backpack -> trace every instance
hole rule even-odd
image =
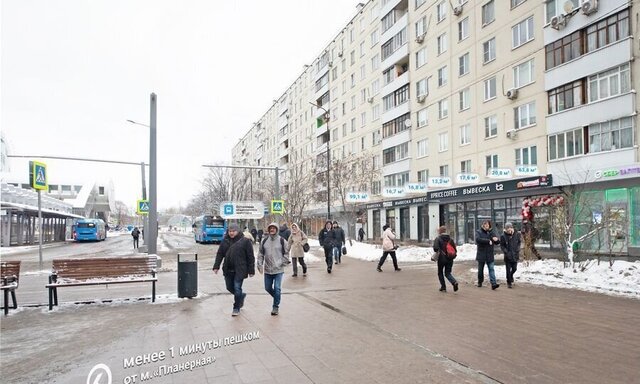
[[[285,243],[285,241],[282,236],[279,236],[281,245],[282,253],[284,255],[286,254]],[[264,245],[268,239],[270,237],[266,237],[261,243],[260,248],[260,253],[265,256],[265,252]]]
[[[457,255],[457,253],[456,249],[450,240],[446,243],[445,250],[446,256],[451,259],[455,259]]]

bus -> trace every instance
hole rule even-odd
[[[227,222],[222,217],[207,215],[196,217],[193,227],[194,235],[196,243],[221,243],[227,228]]]
[[[105,222],[100,219],[79,219],[73,227],[73,239],[77,241],[101,241],[105,240],[107,236]]]

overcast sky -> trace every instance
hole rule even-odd
[[[356,0],[251,0],[247,1],[191,0],[1,0],[0,120],[2,131],[9,144],[9,154],[77,157],[139,162],[148,162],[149,137],[147,128],[126,123],[128,118],[148,125],[150,92],[158,94],[158,196],[160,209],[185,204],[197,190],[204,171],[200,164],[230,163],[232,147],[301,73],[305,63],[311,63],[356,13]],[[140,167],[50,160],[44,160],[48,167],[49,183],[75,183],[91,179],[113,180],[117,199],[132,207],[141,194]],[[11,171],[21,173],[27,181],[27,160],[10,159]]]

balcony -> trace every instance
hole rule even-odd
[[[288,122],[288,115],[285,114],[280,116],[277,121],[277,128],[280,129],[281,129],[287,126]]]
[[[384,150],[398,145],[407,142],[411,142],[411,129],[407,129],[403,131],[391,136],[387,137],[382,140],[382,149]]]
[[[383,33],[381,34],[380,39],[381,42],[385,42],[387,41],[398,33],[404,28],[408,26],[408,13],[404,13],[403,16],[396,20],[395,24]],[[407,30],[407,36],[409,36],[409,30]]]
[[[280,102],[280,105],[278,111],[278,115],[282,115],[284,113],[288,110],[288,103],[286,98]]]
[[[316,156],[320,154],[325,153],[327,150],[327,144],[326,142],[324,143],[315,149],[314,153]],[[326,170],[326,165],[325,168]]]
[[[605,180],[595,178],[596,171],[620,167],[625,167],[637,163],[635,159],[636,148],[625,148],[617,150],[587,154],[566,159],[550,161],[547,165],[547,169],[548,173],[553,175],[553,182],[554,186],[566,185],[579,183],[579,184]]]
[[[585,126],[595,122],[617,119],[624,116],[629,116],[635,113],[636,97],[635,90],[623,95],[617,96],[587,104],[553,114],[546,117],[547,134],[554,134],[565,131],[569,129]]]
[[[327,81],[327,83],[317,90],[316,91],[314,94],[314,100],[319,100],[323,95],[329,91],[329,84]]]
[[[313,82],[317,81],[319,79],[323,76],[328,72],[330,68],[329,63],[331,61],[327,60],[326,60],[323,65],[319,68],[317,72],[314,76],[313,78]]]
[[[285,143],[289,138],[289,135],[287,131],[283,132],[285,133],[279,133],[278,136],[278,143],[281,144]]]
[[[410,157],[402,160],[391,163],[383,166],[382,171],[383,176],[385,176],[400,173],[409,172],[411,168],[411,162]]]
[[[381,89],[381,93],[382,97],[383,97],[393,92],[403,86],[409,83],[409,71],[406,71]]]
[[[316,128],[316,138],[322,136],[322,135],[327,133],[327,123],[325,123],[320,126],[321,127]]]
[[[633,37],[629,37],[619,41],[583,55],[576,59],[553,68],[545,72],[545,90],[550,90],[571,82],[628,62],[632,60],[633,45]]]
[[[406,0],[390,0],[385,4],[381,6],[379,13],[380,17],[384,17],[387,14],[392,10],[396,8],[399,4],[403,2],[403,1],[406,2]]]
[[[407,113],[409,113],[410,109],[410,102],[408,101],[404,103],[383,113],[381,117],[382,123],[387,122],[394,119]]]
[[[548,25],[544,28],[544,45],[548,44],[564,37],[592,23],[596,20],[606,15],[610,15],[627,7],[628,7],[630,2],[627,0],[608,0],[606,1],[598,1],[598,11],[591,15],[584,15],[581,11],[572,16],[567,22],[565,27],[559,30],[555,30]]]
[[[409,45],[407,42],[403,45],[381,63],[381,68],[387,68],[397,63],[409,55]]]
[[[316,109],[314,113],[314,117],[315,119],[319,119],[322,118],[325,113],[326,112],[322,109],[323,108],[327,110],[328,112],[329,108],[329,105],[327,104],[325,105],[324,105],[320,108],[316,108]]]

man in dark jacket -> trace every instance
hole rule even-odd
[[[325,223],[325,227],[321,230],[318,236],[319,242],[324,249],[325,259],[327,266],[327,272],[331,273],[332,269],[333,261],[332,251],[334,246],[334,239],[335,235],[332,227],[332,223],[329,219]]]
[[[334,244],[333,251],[333,255],[335,259],[335,264],[341,264],[342,248],[346,243],[345,240],[345,234],[343,229],[339,225],[338,221],[333,221],[332,225],[335,239]]]
[[[457,281],[451,273],[454,259],[447,254],[447,244],[450,244],[456,254],[457,252],[457,248],[454,241],[451,239],[450,235],[446,233],[446,226],[442,226],[437,229],[439,235],[434,242],[433,247],[434,251],[438,254],[438,258],[437,262],[438,268],[438,277],[441,285],[440,292],[446,292],[445,275],[453,287],[454,291],[458,291],[459,287]]]
[[[505,225],[503,234],[501,235],[500,242],[501,249],[504,254],[504,258],[508,288],[511,288],[514,281],[513,276],[517,269],[517,265],[521,246],[521,237],[519,232],[515,232],[512,223],[508,222]]]
[[[358,234],[359,242],[363,242],[364,238],[365,232],[363,228],[364,227],[360,227],[360,230],[359,228]]]
[[[492,229],[491,222],[490,220],[484,220],[480,229],[476,230],[476,238],[477,250],[476,259],[478,263],[478,287],[481,287],[484,279],[484,266],[487,265],[489,273],[490,282],[493,290],[497,289],[499,285],[496,280],[494,268],[494,245],[500,243],[498,238]]]
[[[258,233],[255,227],[251,229],[250,232],[253,237],[255,242],[259,241],[257,237]]]
[[[279,231],[279,236],[280,236],[286,240],[284,241],[288,241],[289,235],[290,237],[291,232],[288,227],[286,223],[284,223],[280,226]]]
[[[232,316],[237,316],[244,304],[246,293],[241,292],[244,279],[255,276],[255,260],[252,242],[244,237],[237,224],[230,224],[228,228],[228,234],[223,240],[218,249],[213,269],[216,275],[224,258],[224,263],[222,268],[227,290],[234,295],[234,300]]]
[[[136,227],[134,227],[134,228],[131,233],[131,234],[133,238],[133,245],[134,249],[137,249],[139,245],[139,238],[140,232],[138,228]]]

